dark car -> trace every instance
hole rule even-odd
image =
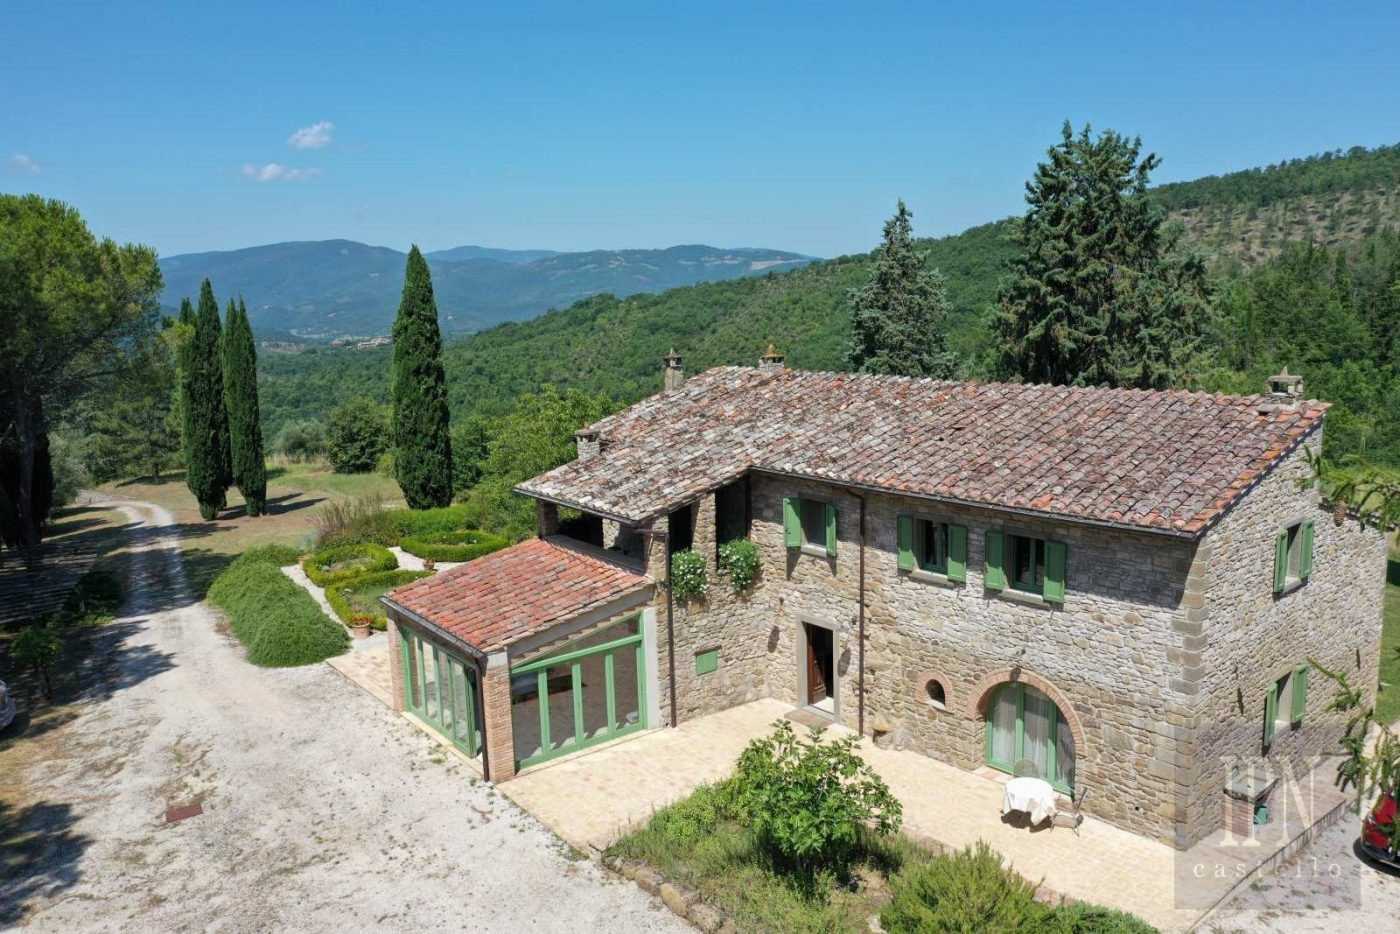
[[[1394,794],[1384,794],[1377,801],[1370,814],[1363,818],[1362,825],[1361,846],[1364,853],[1370,858],[1395,868],[1400,868],[1400,854],[1391,843],[1391,834],[1397,814],[1397,803]]]

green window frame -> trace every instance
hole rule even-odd
[[[1050,602],[1063,603],[1066,595],[1068,545],[1063,542],[996,530],[986,532],[984,553],[984,583],[987,589],[995,591],[1009,590],[1036,595]]]
[[[695,658],[695,675],[711,674],[717,670],[719,662],[719,648],[713,648],[708,650],[696,653]]]
[[[1068,795],[1073,795],[1072,775],[1067,776],[1060,773],[1060,739],[1063,714],[1053,699],[1036,689],[1018,682],[1002,684],[989,698],[986,710],[984,759],[991,768],[1013,775],[1016,762],[1027,757],[1025,753],[1025,701],[1027,692],[1033,692],[1048,703],[1049,711],[1046,779],[1056,790]],[[1016,712],[1010,759],[1004,760],[994,755],[995,739],[993,713],[1005,692],[1013,692]]]
[[[1281,727],[1296,730],[1301,728],[1306,708],[1308,684],[1308,664],[1297,667],[1282,676],[1267,688],[1265,698],[1265,721],[1263,735],[1263,750],[1267,753]]]
[[[1314,556],[1315,525],[1313,520],[1302,520],[1281,528],[1276,534],[1273,569],[1273,592],[1278,595],[1309,582],[1313,570]]]
[[[476,666],[436,642],[402,625],[399,629],[405,708],[417,719],[431,728],[473,759],[479,754],[481,738],[477,699],[479,692]]]
[[[545,657],[511,668],[510,678],[533,673],[537,678],[537,700],[540,722],[540,753],[517,761],[517,768],[524,768],[630,734],[647,728],[647,701],[644,635],[640,616],[631,618],[636,630],[634,634],[598,645]],[[571,744],[565,745],[552,743],[548,681],[549,669],[567,664],[570,668],[570,685],[574,731]],[[607,725],[590,737],[585,735],[584,705],[581,663],[584,659],[601,655],[604,660],[604,684]],[[615,658],[621,652],[634,652],[638,717],[636,723],[619,722],[616,701]]]
[[[900,515],[897,519],[897,544],[898,566],[901,571],[911,572],[917,570],[944,575],[951,581],[966,582],[968,532],[967,527],[911,515]]]
[[[823,550],[828,557],[835,557],[837,553],[838,538],[837,529],[837,510],[833,503],[802,497],[785,497],[783,501],[784,531],[785,546],[790,549],[806,547]]]

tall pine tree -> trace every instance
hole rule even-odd
[[[415,244],[408,255],[401,302],[393,330],[394,345],[392,377],[392,429],[396,476],[409,508],[418,509],[450,505],[452,495],[452,467],[450,430],[438,318],[428,266]]]
[[[851,367],[858,372],[949,379],[956,370],[955,357],[947,350],[945,334],[949,309],[945,281],[938,271],[925,269],[925,255],[914,248],[911,213],[900,199],[895,215],[884,224],[883,241],[875,252],[875,266],[871,281],[850,293],[852,335],[848,356]]]
[[[1110,130],[1094,137],[1087,125],[1077,137],[1066,120],[1060,143],[1051,148],[1026,187],[1028,208],[1017,234],[1022,253],[1012,264],[1013,277],[1001,291],[997,327],[1004,375],[1030,382],[1163,388],[1182,382],[1197,349],[1208,309],[1204,264],[1179,250],[1181,228],[1165,226],[1163,213],[1147,200],[1148,179],[1160,160],[1151,153],[1140,159],[1141,140],[1129,140]]]
[[[188,448],[187,483],[198,501],[201,515],[206,520],[213,520],[224,503],[230,481],[230,457],[228,437],[228,416],[224,396],[221,330],[219,312],[210,282],[206,279],[202,282],[193,336],[187,353],[184,377],[184,422]]]
[[[224,388],[228,414],[233,483],[238,487],[245,501],[247,516],[259,516],[265,511],[266,489],[266,474],[261,433],[257,381],[257,366],[254,338],[241,297],[237,306],[229,300],[224,337]]]

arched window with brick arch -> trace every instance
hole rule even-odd
[[[994,689],[985,706],[986,738],[986,762],[993,768],[1016,775],[1030,775],[1044,779],[1061,792],[1072,795],[1074,790],[1075,746],[1072,725],[1052,699],[1036,687],[1019,681],[1004,683]]]

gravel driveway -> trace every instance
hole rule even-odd
[[[1354,850],[1359,830],[1359,819],[1349,813],[1326,829],[1291,864],[1281,867],[1277,873],[1246,886],[1203,925],[1200,930],[1216,934],[1239,932],[1276,932],[1280,934],[1333,934],[1340,931],[1355,934],[1376,934],[1400,931],[1400,874],[1360,858]]]
[[[28,924],[39,931],[200,931],[515,930],[685,931],[691,929],[629,883],[615,882],[590,862],[573,858],[555,838],[417,731],[324,665],[288,670],[262,670],[243,662],[241,646],[221,631],[216,615],[189,597],[175,544],[160,531],[174,523],[169,513],[148,503],[117,503],[131,519],[143,523],[148,539],[133,557],[126,621],[135,623],[117,649],[115,691],[63,728],[60,754],[33,767],[23,779],[55,816],[39,871],[0,882],[0,904],[24,900]],[[203,814],[166,824],[167,807],[199,801]]]

